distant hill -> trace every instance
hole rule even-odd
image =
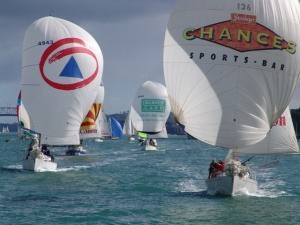
[[[171,134],[184,135],[185,133],[179,126],[175,121],[175,119],[172,113],[171,113],[167,121],[166,126],[168,133]],[[300,108],[296,109],[291,109],[291,115],[296,134],[298,140],[300,137]],[[124,112],[119,114],[115,114],[109,115],[115,117],[121,124],[123,126],[125,120],[128,113],[129,112]]]
[[[166,126],[168,134],[184,135],[186,133],[178,126],[180,125],[176,124],[175,119],[172,113],[171,113],[166,123]],[[115,118],[119,121],[122,126],[123,127],[125,120],[128,114],[128,111],[124,112],[122,112],[118,114],[112,114],[107,116],[111,116]]]
[[[167,121],[166,126],[169,135],[170,134],[184,135],[185,133],[179,126],[175,121],[173,114],[171,113]],[[298,140],[300,137],[300,108],[296,109],[291,109],[291,115],[296,134]],[[108,115],[108,116],[112,116],[116,118],[120,123],[123,127],[124,122],[128,113],[128,111],[126,111],[124,112],[113,114]],[[2,132],[3,127],[9,126],[8,127],[10,132],[17,132],[17,123],[9,123],[11,124],[5,123],[0,123],[0,132]]]

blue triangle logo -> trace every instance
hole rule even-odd
[[[79,78],[83,78],[82,74],[74,57],[73,56],[69,59],[68,63],[67,63],[62,71],[59,76],[66,77]]]

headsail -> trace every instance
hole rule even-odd
[[[16,111],[18,120],[18,126],[20,129],[24,129],[29,130],[30,128],[30,119],[27,111],[23,103],[22,102],[21,96],[21,91],[20,91],[18,96],[17,105]]]
[[[187,133],[209,144],[231,148],[238,148],[253,144],[263,139],[273,124],[285,110],[291,99],[296,86],[300,70],[300,52],[298,47],[300,42],[300,32],[299,1],[291,0],[264,1],[256,0],[245,1],[242,5],[239,1],[201,0],[179,0],[169,20],[165,34],[164,53],[164,71],[165,81],[174,115],[179,122],[184,125]]]
[[[94,101],[96,96],[98,86],[101,80],[103,67],[103,60],[102,53],[99,46],[93,37],[83,29],[75,24],[59,18],[49,16],[36,20],[27,30],[24,39],[23,46],[22,69],[22,101],[30,115],[31,129],[36,131],[42,134],[42,138],[41,143],[51,145],[74,145],[79,144],[79,127]]]
[[[233,150],[234,154],[242,155],[245,154],[249,155],[268,154],[276,154],[295,153],[299,153],[299,148],[291,116],[289,106],[280,117],[273,125],[266,137],[262,140],[254,145],[243,148]]]
[[[112,136],[111,129],[106,113],[104,112],[104,108],[102,107],[100,114],[98,117],[99,117],[98,123],[100,128],[101,137],[104,139],[110,139]]]

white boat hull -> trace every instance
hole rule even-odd
[[[57,163],[51,161],[45,160],[38,158],[34,159],[24,159],[23,162],[23,169],[26,170],[37,172],[54,171],[56,171],[57,167]]]
[[[206,180],[207,190],[207,194],[210,195],[226,195],[233,196],[239,194],[241,194],[256,193],[257,189],[257,182],[256,180],[249,177],[241,177],[237,175],[232,176],[228,176],[224,175],[226,176],[218,176],[213,178],[207,179]]]
[[[133,137],[129,137],[129,141],[135,141],[135,138]]]
[[[148,139],[144,141],[143,142],[142,144],[143,150],[148,151],[153,151],[157,150],[157,143],[156,139],[152,139],[148,140]]]
[[[157,147],[149,144],[145,144],[147,145],[143,145],[144,150],[147,151],[156,151],[157,149]]]

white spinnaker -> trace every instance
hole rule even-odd
[[[162,139],[168,138],[168,133],[167,132],[166,125],[161,132],[151,135],[149,135],[149,138]]]
[[[135,130],[144,132],[155,133],[162,131],[169,116],[171,107],[169,102],[168,95],[167,91],[165,86],[160,83],[151,81],[147,81],[141,85],[141,86],[137,91],[131,107],[131,117],[133,126]]]
[[[269,132],[265,138],[254,145],[238,149],[233,149],[233,152],[238,155],[241,155],[245,154],[249,155],[268,154],[280,154],[295,153],[299,152],[299,148],[291,116],[289,106],[277,121],[272,127]]]
[[[165,34],[164,53],[164,74],[173,113],[178,121],[185,126],[185,130],[191,135],[209,144],[231,148],[238,148],[256,143],[264,138],[272,125],[279,117],[288,105],[295,89],[300,71],[299,56],[300,52],[297,46],[300,42],[300,25],[299,4],[297,0],[286,1],[282,0],[273,1],[251,0],[246,1],[204,0],[179,0],[169,20]],[[247,28],[252,36],[249,42],[243,42],[247,49],[233,49],[237,46],[226,46],[233,41],[234,35],[228,27],[233,17],[241,21],[234,24],[235,29],[239,29],[248,35]],[[289,41],[297,45],[294,52],[283,49],[278,49],[278,45],[274,43],[274,39]],[[205,40],[197,37],[203,26],[208,31],[210,25],[213,29],[214,35],[203,34],[211,40]],[[277,49],[264,49],[264,44],[256,42],[257,38],[271,47],[275,44]],[[255,28],[259,26],[260,23],[260,28],[268,31],[262,31],[253,38]],[[188,31],[193,32],[198,29],[198,33],[193,33],[196,37],[192,39]],[[247,20],[251,20],[252,26],[247,24]],[[216,23],[221,30],[214,29]],[[258,46],[262,49],[254,50]],[[267,41],[272,37],[272,42]]]
[[[79,131],[80,125],[96,97],[96,91],[102,78],[103,64],[103,58],[101,50],[94,38],[85,30],[73,23],[59,18],[49,16],[39,19],[29,26],[26,32],[23,43],[22,72],[22,100],[30,116],[31,122],[31,129],[41,133],[42,138],[41,143],[51,145],[66,145],[79,144]]]

